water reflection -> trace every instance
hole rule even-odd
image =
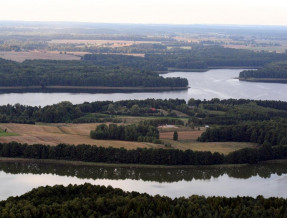
[[[22,195],[33,188],[41,186],[61,184],[65,185],[72,184],[83,184],[87,182],[92,184],[110,186],[120,188],[126,191],[135,191],[154,195],[158,194],[173,197],[188,197],[194,194],[208,196],[225,196],[229,197],[244,196],[250,196],[255,197],[259,195],[266,197],[287,197],[287,192],[286,188],[287,182],[287,171],[286,164],[271,164],[234,167],[214,167],[174,168],[167,169],[131,167],[109,167],[87,166],[76,166],[53,164],[49,164],[30,162],[32,163],[0,163],[0,178],[1,182],[0,191],[0,200],[3,200],[10,196]]]
[[[50,174],[74,177],[85,179],[98,179],[121,180],[129,179],[134,180],[150,181],[170,183],[181,181],[204,180],[208,180],[212,178],[217,178],[226,174],[230,178],[243,179],[247,179],[258,175],[261,178],[270,178],[272,174],[276,174],[280,176],[287,173],[287,169],[286,164],[264,164],[228,167],[214,166],[209,167],[207,166],[187,168],[158,168],[124,167],[117,167],[111,166],[107,167],[89,166],[78,166],[62,164],[58,164],[48,163],[50,164],[32,162],[30,163],[20,163],[17,162],[13,163],[0,163],[0,171],[12,174]]]

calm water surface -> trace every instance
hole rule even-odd
[[[65,101],[69,101],[75,104],[86,102],[101,101],[109,100],[116,101],[121,100],[138,99],[140,100],[148,98],[162,99],[177,98],[188,100],[189,98],[204,99],[221,98],[219,99],[233,98],[237,99],[242,98],[249,99],[278,100],[287,101],[287,84],[265,83],[259,83],[243,82],[233,78],[237,77],[242,70],[242,69],[218,69],[214,70],[210,70],[206,72],[179,72],[164,74],[163,77],[180,77],[188,79],[190,88],[184,91],[174,91],[150,93],[99,93],[95,94],[83,93],[74,94],[68,93],[24,93],[0,94],[0,105],[20,103],[20,104],[36,106],[43,106]]]
[[[266,197],[287,197],[287,169],[286,164],[245,166],[241,167],[200,167],[176,169],[160,169],[138,168],[105,167],[85,166],[74,166],[51,164],[27,163],[0,163],[0,178],[1,182],[0,191],[0,200],[6,199],[10,196],[14,196],[21,195],[32,189],[40,186],[61,184],[65,185],[72,184],[83,184],[87,182],[92,184],[116,187],[128,191],[135,191],[154,195],[158,194],[168,196],[173,198],[183,196],[187,197],[195,194],[209,196],[221,196],[234,197],[239,196],[250,196],[255,197],[259,195]]]

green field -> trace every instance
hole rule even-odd
[[[8,132],[6,132],[0,129],[0,137],[9,136],[16,136],[19,134]]]

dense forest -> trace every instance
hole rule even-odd
[[[177,78],[164,78],[153,72],[148,70],[141,70],[125,66],[101,66],[82,61],[62,61],[42,60],[26,61],[22,63],[18,63],[11,61],[0,59],[0,86],[8,87],[12,86],[40,86],[43,88],[46,86],[91,86],[124,87],[185,87],[189,85],[187,79]]]
[[[278,217],[282,218],[286,217],[287,211],[287,200],[280,198],[274,198],[264,199],[261,195],[256,198],[246,197],[227,198],[225,197],[214,197],[192,196],[188,198],[178,198],[172,199],[168,197],[163,197],[158,195],[153,197],[147,194],[142,194],[135,192],[125,192],[120,189],[116,189],[111,187],[95,186],[87,183],[83,185],[70,185],[66,187],[59,185],[52,187],[40,187],[18,197],[11,197],[4,201],[0,202],[0,213],[2,217],[71,217],[179,217],[183,218],[190,217]]]
[[[79,161],[105,163],[139,164],[162,165],[203,165],[226,164],[241,164],[248,163],[252,164],[262,161],[287,158],[287,146],[272,146],[265,144],[257,149],[258,148],[249,148],[243,149],[224,155],[217,152],[213,153],[205,151],[199,151],[171,149],[143,149],[139,148],[135,150],[127,150],[123,148],[109,148],[86,145],[76,145],[78,146],[61,144],[57,146],[50,146],[37,144],[33,145],[22,144],[15,142],[9,143],[0,143],[0,157],[22,158],[43,159],[51,159],[62,160]]]
[[[274,121],[264,121],[262,122],[250,122],[242,124],[222,127],[208,128],[206,132],[203,133],[199,139],[199,141],[208,141],[212,142],[225,141],[248,142],[251,142],[261,144],[265,143],[272,145],[287,145],[287,123],[278,122]]]
[[[240,74],[239,78],[242,79],[259,78],[272,79],[276,78],[277,79],[287,79],[287,62],[281,61],[283,62],[279,62],[271,63],[267,65],[263,68],[258,70],[249,70],[240,72]]]
[[[136,57],[124,55],[119,55],[87,54],[82,58],[84,61],[91,62],[98,65],[105,66],[128,66],[142,69],[157,70],[167,70],[168,68],[187,69],[206,69],[214,67],[262,67],[266,64],[276,61],[282,61],[287,60],[287,54],[282,52],[282,54],[266,52],[254,52],[249,50],[226,48],[219,46],[214,46],[192,45],[192,49],[177,49],[167,50],[161,53],[145,53],[145,57]]]

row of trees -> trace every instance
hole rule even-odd
[[[96,127],[96,129],[91,131],[90,133],[90,137],[94,139],[108,139],[117,140],[134,141],[155,142],[159,139],[159,132],[157,128],[153,126],[149,125],[140,124],[138,125],[132,124],[134,125],[127,125],[125,126],[121,125],[117,126],[116,124],[111,124],[108,126],[105,124],[101,124]]]
[[[107,101],[99,101],[90,103],[86,102],[82,104],[74,105],[69,102],[63,102],[56,104],[43,107],[31,106],[26,106],[18,104],[12,105],[6,105],[0,106],[0,122],[5,123],[9,122],[22,123],[27,123],[44,122],[49,123],[70,122],[74,122],[78,123],[82,121],[82,122],[105,121],[104,119],[100,120],[96,118],[108,118],[100,115],[94,116],[94,113],[104,113],[109,115],[114,114],[134,115],[149,116],[154,114],[154,112],[151,108],[174,109],[176,105],[185,104],[184,100],[175,99],[163,100],[147,99],[145,100],[128,100],[115,102]],[[159,115],[157,111],[155,111]]]
[[[0,215],[3,217],[100,217],[178,217],[182,218],[191,217],[286,217],[287,211],[287,199],[275,198],[264,199],[261,195],[256,198],[246,197],[227,198],[225,197],[206,197],[194,195],[188,198],[178,198],[172,199],[168,197],[156,196],[152,196],[135,192],[125,192],[120,189],[116,189],[111,187],[95,186],[87,183],[83,185],[70,185],[66,187],[59,185],[52,187],[40,187],[29,192],[19,197],[12,197],[5,201],[0,202]]]
[[[225,125],[233,125],[248,121],[253,121],[276,120],[281,119],[286,120],[287,116],[287,102],[277,101],[271,101],[247,100],[241,99],[237,100],[233,99],[221,100],[217,99],[213,99],[209,101],[190,99],[187,104],[185,100],[177,99],[162,100],[158,99],[148,99],[144,100],[127,100],[114,102],[108,101],[86,102],[82,104],[74,105],[69,102],[63,102],[56,104],[43,107],[36,107],[20,105],[21,104],[0,106],[0,122],[5,123],[9,122],[24,123],[45,122],[49,123],[66,122],[87,122],[114,121],[108,116],[115,115],[150,116],[164,116],[160,109],[170,112],[167,116],[177,116],[171,111],[176,110],[191,116],[190,124],[199,125],[208,125],[212,124]],[[154,125],[167,124],[182,125],[182,121],[178,119],[164,119],[156,120],[154,121],[144,121],[150,123],[147,125]],[[100,114],[106,114],[105,118]],[[119,120],[113,120],[116,122]]]
[[[254,163],[267,160],[287,158],[287,146],[272,146],[265,145],[257,149],[244,149],[236,151],[224,156],[223,154],[207,152],[203,152],[188,150],[184,151],[175,149],[146,149],[127,150],[123,148],[113,148],[111,147],[107,148],[88,145],[79,145],[77,146],[61,144],[57,146],[51,146],[36,144],[38,145],[30,145],[13,142],[11,143],[0,143],[0,156],[2,157],[44,159],[52,159],[78,161],[112,163],[137,164],[169,165],[208,165],[221,164]]]

